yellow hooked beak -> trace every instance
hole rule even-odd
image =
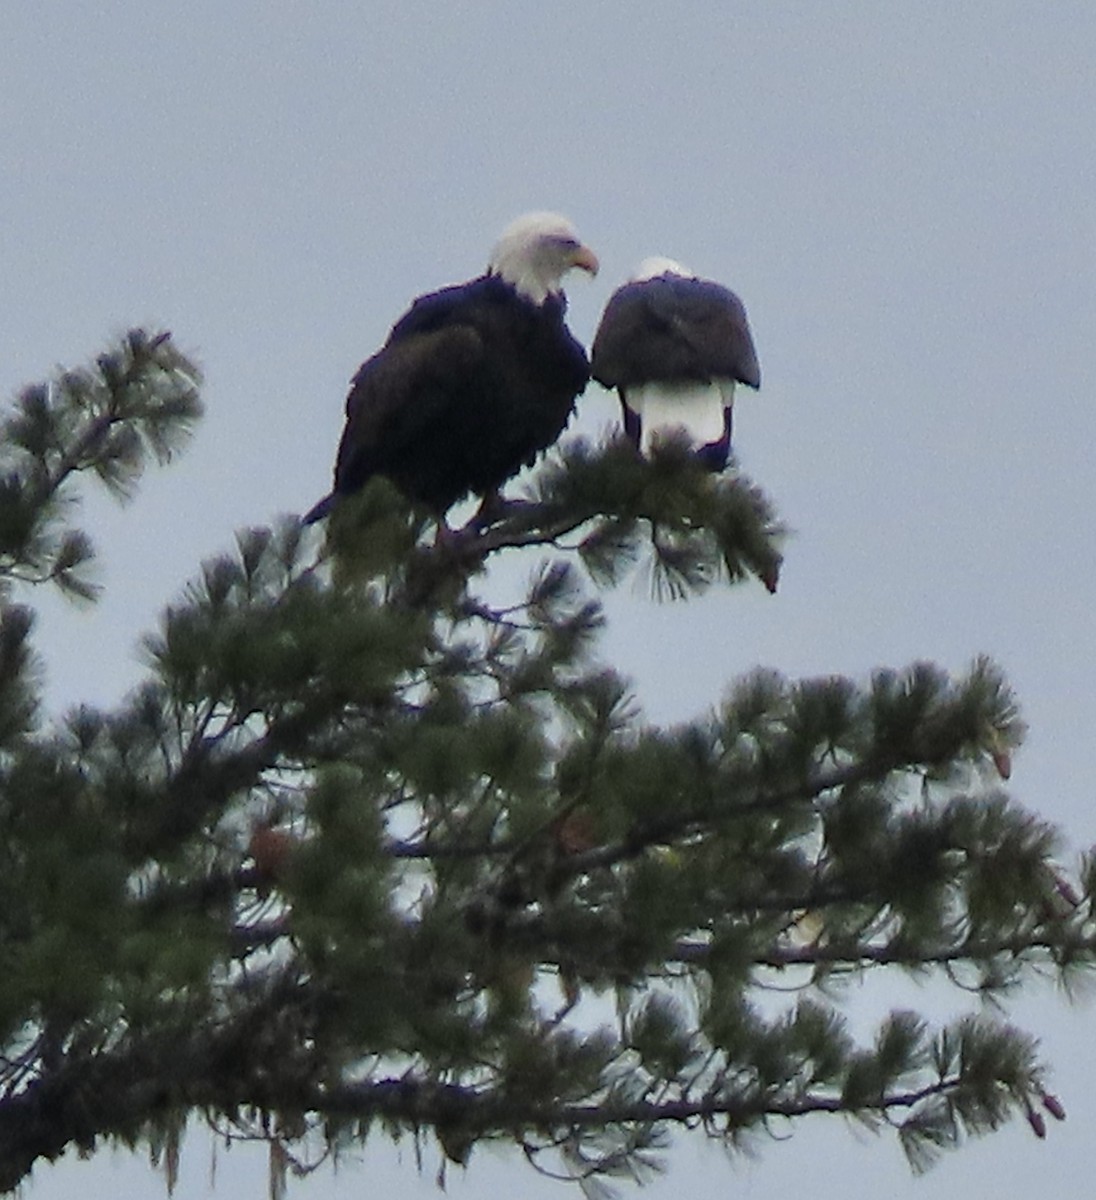
[[[572,262],[574,267],[585,270],[592,276],[596,276],[599,269],[599,262],[597,257],[591,249],[584,245],[580,245],[575,251]]]

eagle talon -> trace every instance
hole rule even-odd
[[[517,499],[506,499],[496,491],[484,497],[478,509],[466,526],[480,534],[508,517],[529,507],[529,502]]]

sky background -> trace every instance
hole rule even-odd
[[[305,509],[328,488],[349,377],[417,293],[478,274],[502,225],[531,207],[564,211],[601,258],[602,275],[569,283],[571,328],[588,344],[606,298],[644,256],[665,253],[736,289],[747,304],[763,370],[763,391],[740,393],[735,428],[739,465],[768,491],[794,532],[777,597],[755,584],[659,607],[637,586],[610,595],[605,655],[632,677],[651,720],[672,721],[703,713],[736,676],[760,663],[793,674],[852,673],[928,658],[956,671],[985,651],[1008,669],[1032,731],[1014,766],[1013,794],[1064,829],[1066,862],[1096,838],[1091,792],[1096,664],[1093,441],[1096,434],[1096,7],[1089,3],[701,3],[485,0],[477,3],[192,0],[171,7],[140,0],[5,0],[0,12],[0,377],[5,396],[62,364],[79,365],[134,323],[169,328],[206,369],[208,415],[183,458],[148,478],[133,506],[94,498],[84,516],[99,545],[105,598],[92,610],[44,599],[38,635],[54,712],[80,700],[112,705],[142,676],[137,643],[206,557],[230,548],[234,530]],[[679,1138],[672,1172],[643,1196],[775,1196],[949,1198],[1088,1189],[1096,1105],[1096,1011],[1068,1004],[1048,986],[1011,1012],[1041,1038],[1070,1119],[1040,1144],[1022,1121],[949,1157],[923,1180],[912,1178],[893,1136],[876,1139],[824,1117],[731,1163],[714,1147]],[[27,1200],[162,1195],[162,1181],[137,1157],[108,1152],[36,1170]],[[419,1179],[412,1151],[375,1143],[357,1163],[292,1186],[293,1198],[434,1194],[432,1149]],[[221,1152],[211,1193],[209,1139],[191,1132],[177,1198],[265,1195],[265,1158],[255,1148]],[[578,1195],[534,1176],[514,1154],[479,1153],[448,1181],[455,1198]],[[949,1014],[956,998],[898,978],[851,994],[859,1016],[895,1005]],[[596,434],[616,419],[615,401],[593,384],[574,428]]]

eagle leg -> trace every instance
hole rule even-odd
[[[498,488],[494,488],[484,495],[476,512],[469,522],[469,527],[477,532],[481,532],[500,521],[517,508],[521,507],[522,502],[514,500],[505,500]]]

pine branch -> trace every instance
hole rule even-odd
[[[680,1124],[728,1117],[728,1128],[748,1126],[773,1117],[793,1118],[819,1114],[858,1113],[841,1097],[812,1093],[790,1098],[768,1096],[751,1099],[744,1096],[656,1100],[626,1100],[613,1097],[591,1104],[527,1101],[477,1088],[406,1078],[382,1079],[323,1090],[314,1094],[308,1108],[318,1114],[346,1119],[379,1118],[412,1125],[455,1126],[476,1137],[511,1136],[516,1130],[558,1135],[577,1130],[671,1122]],[[882,1116],[894,1110],[910,1109],[935,1096],[952,1091],[961,1085],[961,1077],[953,1075],[916,1089],[890,1091],[880,1095],[868,1110]]]
[[[600,586],[616,586],[634,563],[640,543],[639,526],[646,528],[655,595],[678,598],[707,589],[721,574],[731,583],[753,574],[772,592],[776,590],[782,557],[778,547],[784,534],[765,495],[741,475],[716,479],[673,442],[660,446],[650,461],[636,454],[630,444],[618,438],[597,446],[575,438],[541,466],[531,485],[531,499],[506,503],[487,527],[478,515],[459,530],[445,529],[433,546],[417,545],[393,599],[419,608],[431,603],[458,578],[480,571],[492,555],[502,550],[561,546],[561,539],[586,528],[587,532],[575,550]],[[384,525],[393,515],[383,479],[366,488],[378,494],[353,500],[345,509],[360,509],[355,516],[339,515],[334,540],[341,553],[353,558],[352,541],[369,535],[362,517]]]
[[[1096,953],[1096,935],[1072,930],[1056,935],[1020,935],[998,938],[967,938],[939,948],[908,944],[827,943],[802,946],[768,947],[753,956],[753,965],[778,969],[800,966],[837,966],[858,969],[870,966],[897,966],[908,968],[943,966],[959,963],[976,964],[1007,956],[1017,962],[1038,958],[1053,963],[1063,955],[1071,959],[1092,958]],[[694,967],[710,964],[714,957],[711,944],[680,942],[666,960]],[[805,904],[802,911],[811,911],[811,906]]]
[[[115,713],[76,710],[51,734],[30,734],[35,696],[28,613],[8,607],[0,627],[0,952],[23,968],[0,982],[6,1061],[0,1063],[0,1188],[19,1182],[36,1159],[107,1136],[168,1147],[187,1112],[246,1124],[283,1147],[317,1129],[330,1150],[379,1120],[387,1132],[434,1130],[447,1157],[463,1162],[479,1138],[509,1139],[531,1155],[553,1146],[583,1177],[637,1168],[667,1125],[698,1127],[728,1143],[773,1118],[842,1112],[879,1125],[897,1113],[911,1162],[1021,1111],[1038,1133],[1042,1067],[1022,1032],[970,1018],[931,1037],[918,1017],[898,1012],[861,1048],[821,987],[830,973],[899,967],[972,968],[985,992],[1049,963],[1066,972],[1096,962],[1093,858],[1077,890],[1056,868],[1057,832],[983,784],[991,769],[1006,780],[1024,728],[1000,670],[982,658],[960,679],[924,662],[859,683],[838,677],[793,682],[763,670],[736,682],[716,714],[666,730],[643,723],[627,683],[593,657],[604,614],[581,580],[614,587],[647,552],[655,592],[675,597],[753,576],[775,589],[782,532],[767,498],[739,474],[714,477],[671,443],[646,460],[621,441],[598,447],[567,444],[533,479],[531,498],[430,538],[432,525],[381,478],[332,513],[324,553],[295,519],[238,534],[233,552],[210,561],[144,646],[155,675]],[[11,569],[69,576],[87,555],[59,533],[60,506],[83,469],[123,495],[150,456],[163,461],[186,422],[195,384],[161,342],[130,341],[121,353],[30,394],[8,428],[14,460],[0,504],[0,549]],[[492,607],[472,585],[498,552],[552,549],[517,603]],[[750,996],[786,968],[807,968],[815,988],[778,1013]],[[610,989],[617,995],[616,1026],[589,1029],[583,999]]]
[[[828,792],[861,783],[885,779],[892,772],[910,764],[898,762],[883,763],[869,762],[820,772],[801,784],[766,792],[760,779],[743,788],[748,799],[733,791],[716,810],[700,816],[686,811],[670,814],[632,830],[625,839],[571,855],[560,866],[560,871],[569,876],[585,874],[633,859],[655,846],[672,844],[694,835],[714,832],[727,822],[769,813],[784,813],[792,805],[809,805]]]
[[[214,815],[223,810],[233,796],[242,795],[258,785],[265,771],[285,766],[305,750],[312,736],[344,708],[341,696],[335,694],[268,721],[263,732],[239,748],[224,751],[216,734],[195,740],[171,777],[165,781],[153,812],[135,825],[127,851],[137,860],[160,853],[192,836]]]
[[[537,511],[531,504],[528,509],[522,510],[517,518],[496,525],[485,532],[469,536],[461,542],[461,555],[471,562],[482,563],[491,554],[500,550],[532,547],[557,546],[560,539],[580,528],[597,515],[596,511],[586,511],[553,520],[541,521],[536,519],[536,524],[529,527],[531,521],[537,518]]]
[[[38,1159],[55,1160],[70,1144],[90,1153],[100,1137],[113,1136],[131,1143],[157,1119],[195,1107],[228,1110],[237,1105],[265,1107],[277,1098],[264,1092],[272,1055],[282,1056],[279,1069],[300,1061],[301,1022],[314,1022],[312,999],[290,972],[256,984],[256,999],[216,1027],[194,1028],[190,1022],[141,1036],[127,1035],[113,1048],[103,1049],[73,1039],[61,1061],[21,1087],[0,1096],[0,1193],[10,1192],[25,1180]]]
[[[894,1111],[916,1109],[936,1097],[959,1093],[973,1086],[964,1066],[916,1087],[884,1087],[869,1099],[797,1087],[790,1095],[782,1088],[718,1088],[697,1096],[629,1097],[613,1091],[585,1103],[500,1088],[442,1082],[405,1073],[401,1077],[332,1084],[315,1078],[325,1072],[322,1054],[304,1049],[323,1021],[310,989],[286,974],[265,984],[255,1002],[216,1029],[131,1038],[115,1049],[88,1055],[73,1046],[66,1062],[0,1101],[0,1191],[11,1190],[26,1178],[38,1158],[55,1158],[71,1143],[90,1151],[101,1136],[131,1138],[150,1122],[191,1107],[219,1113],[274,1108],[285,1123],[308,1116],[334,1124],[382,1119],[388,1127],[435,1128],[456,1141],[499,1137],[522,1140],[534,1133],[554,1139],[610,1129],[700,1122],[715,1136],[728,1136],[773,1117],[797,1118],[817,1114],[886,1115]],[[999,1091],[1022,1106],[1039,1083],[992,1077],[972,1065],[986,1103]]]
[[[0,576],[26,583],[54,582],[72,597],[92,599],[96,591],[85,572],[93,557],[91,542],[81,530],[66,527],[66,506],[76,500],[71,485],[77,475],[91,471],[117,497],[128,498],[150,458],[165,464],[189,434],[201,411],[198,369],[174,347],[167,332],[151,336],[136,328],[98,358],[95,369],[62,372],[48,383],[24,388],[4,423],[0,440]]]

